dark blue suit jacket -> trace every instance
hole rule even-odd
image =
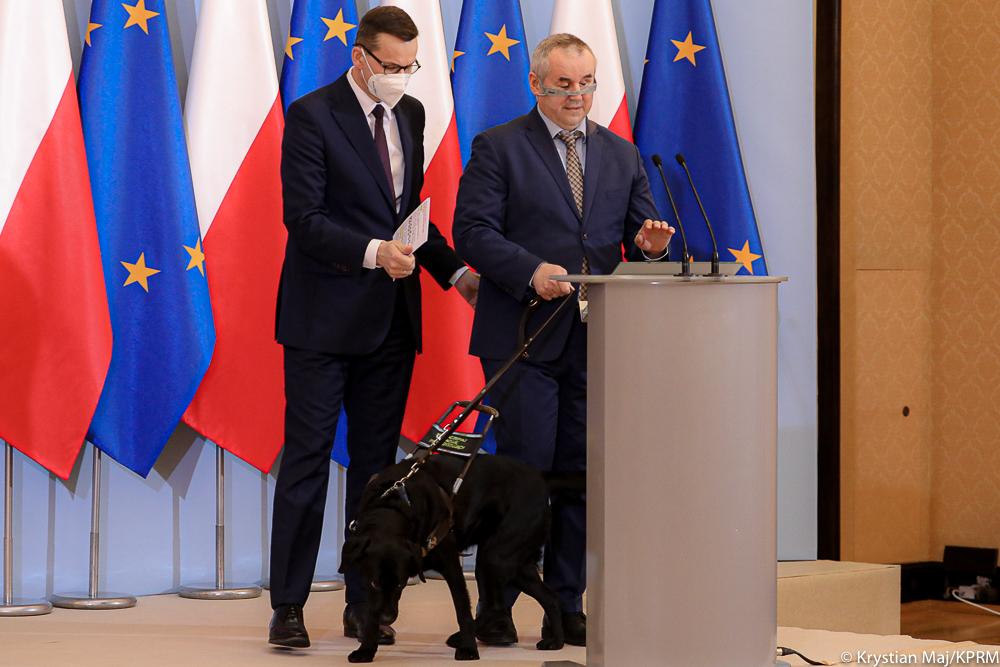
[[[481,133],[474,140],[471,157],[461,180],[453,228],[457,250],[482,276],[469,353],[488,359],[503,359],[514,353],[522,310],[533,294],[530,283],[535,270],[543,261],[563,266],[571,273],[580,273],[585,252],[593,274],[609,274],[622,259],[622,244],[629,259],[643,258],[633,239],[645,219],[659,219],[637,147],[595,123],[588,122],[584,188],[584,216],[578,215],[564,166],[537,108],[526,115]],[[531,357],[542,362],[557,358],[564,348],[572,317],[578,317],[575,307],[572,314],[564,314],[533,347]],[[552,302],[541,307],[528,326],[529,334],[556,306]]]
[[[420,267],[425,267],[444,290],[450,287],[449,279],[463,264],[433,224],[427,241],[416,253],[418,269],[397,286],[382,269],[370,270],[362,268],[365,250],[371,238],[390,239],[401,221],[419,204],[423,180],[423,135],[425,116],[421,102],[407,95],[394,107],[405,160],[405,181],[398,215],[364,114],[346,77],[350,74],[295,101],[288,110],[282,146],[281,170],[285,224],[289,232],[278,297],[275,337],[282,345],[337,354],[368,354],[384,341],[392,319],[397,295],[405,297],[418,351],[421,347]]]

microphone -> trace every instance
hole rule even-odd
[[[673,210],[681,236],[683,247],[683,255],[681,265],[681,273],[676,275],[687,277],[691,277],[690,257],[684,229],[673,197],[665,176],[662,165],[662,160],[659,154],[655,154],[651,156],[651,160],[658,170],[670,204]]]
[[[706,212],[692,178],[684,157],[681,153],[676,153],[675,158],[678,163],[684,170],[710,234],[713,247],[713,253],[711,259],[711,272],[707,275],[711,277],[717,277],[721,276],[720,270],[718,248],[714,232]]]

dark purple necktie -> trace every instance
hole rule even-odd
[[[383,120],[386,108],[379,104],[374,107],[373,114],[375,119],[374,132],[374,143],[385,173],[393,202],[395,203],[396,197],[387,141],[383,125]]]

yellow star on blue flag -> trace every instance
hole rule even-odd
[[[123,286],[127,286],[134,283],[138,283],[148,294],[149,290],[148,278],[153,275],[160,273],[160,270],[149,267],[147,267],[143,251],[139,256],[135,263],[121,261],[121,264],[125,267],[129,274]]]
[[[138,0],[136,4],[131,6],[122,2],[122,6],[129,16],[123,28],[127,29],[133,25],[137,25],[142,29],[144,33],[149,34],[148,21],[153,18],[160,15],[158,12],[147,10],[145,6],[145,0]]]
[[[184,248],[190,256],[190,260],[186,268],[187,271],[196,268],[203,277],[205,274],[204,268],[205,256],[201,248],[201,241],[199,237],[195,247],[183,246]]]
[[[510,48],[515,45],[520,43],[520,41],[508,37],[506,24],[502,24],[500,30],[495,34],[487,32],[484,34],[491,41],[491,46],[486,56],[496,53],[501,53],[507,61],[510,61]]]
[[[321,17],[321,21],[326,25],[328,29],[323,41],[326,41],[335,37],[341,41],[346,47],[347,43],[347,32],[356,27],[356,25],[345,21],[343,14],[343,9],[340,9],[334,19],[330,19],[325,17]]]

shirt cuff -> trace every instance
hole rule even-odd
[[[640,249],[645,261],[656,261],[664,259],[668,255],[669,251],[669,241],[662,252],[659,256],[655,257],[651,257],[646,254],[644,250]]]
[[[449,280],[450,283],[453,287],[463,275],[469,270],[469,266],[463,266],[454,272]]]
[[[378,268],[377,261],[377,254],[379,247],[382,242],[380,239],[372,239],[368,245],[365,252],[362,266],[366,269],[374,269]]]
[[[531,288],[533,285],[534,279],[538,271],[538,269],[546,262],[542,262],[537,265],[530,278],[528,283],[528,287]]]

